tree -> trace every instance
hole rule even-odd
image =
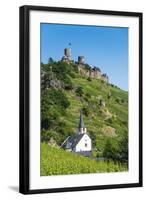
[[[116,153],[116,149],[114,148],[110,139],[107,139],[103,153],[103,156],[109,160],[111,160],[109,159],[115,160],[117,156]]]
[[[119,151],[120,159],[123,163],[124,162],[128,163],[128,134],[127,136],[126,132],[120,141],[119,143],[120,149]]]
[[[103,156],[107,158],[108,160],[112,159],[112,160],[124,163],[128,163],[128,137],[126,133],[125,133],[122,138],[121,138],[115,143],[111,141],[113,140],[107,139],[104,149]]]
[[[93,147],[96,147],[97,144],[96,137],[97,136],[95,132],[91,130],[89,131],[90,135],[90,139],[91,137]]]
[[[48,128],[52,128],[56,127],[57,124],[61,114],[69,107],[70,103],[68,100],[68,99],[64,93],[60,90],[52,89],[47,89],[49,90],[42,91],[41,100],[41,128],[47,130]]]

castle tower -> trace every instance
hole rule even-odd
[[[83,56],[78,56],[78,63],[81,64],[85,64],[85,57]]]
[[[66,59],[71,60],[71,48],[65,48],[64,51],[64,55],[68,58]]]
[[[78,134],[83,134],[87,132],[87,130],[84,124],[82,112],[81,110],[80,115],[79,126],[79,130]]]

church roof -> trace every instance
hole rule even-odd
[[[82,138],[84,135],[85,134],[79,134],[75,136],[72,144],[72,148],[74,148]]]
[[[82,111],[81,110],[80,114],[79,127],[80,128],[85,128],[84,122],[83,119]]]
[[[66,146],[64,147],[68,149],[69,148],[73,148],[77,145],[84,135],[85,134],[78,134],[74,136],[69,136],[63,145],[64,146]]]

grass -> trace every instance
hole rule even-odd
[[[116,163],[116,165],[114,162],[96,161],[89,158],[85,157],[69,152],[64,151],[63,149],[59,149],[54,147],[52,147],[45,143],[42,143],[41,146],[41,176],[56,175],[78,174],[95,173],[115,172],[117,172],[127,171],[127,166]]]
[[[84,121],[88,131],[90,133],[94,132],[96,134],[98,142],[97,147],[97,149],[99,145],[103,150],[105,144],[106,138],[102,135],[98,136],[104,126],[107,125],[112,127],[116,129],[116,133],[118,136],[122,136],[125,132],[128,132],[128,127],[126,123],[128,123],[128,92],[124,91],[119,88],[113,87],[110,84],[104,83],[100,80],[92,79],[92,81],[89,81],[85,78],[80,77],[76,78],[71,79],[75,88],[79,87],[80,85],[83,89],[84,94],[82,97],[78,97],[75,93],[74,91],[65,91],[65,93],[70,103],[69,107],[66,111],[66,115],[62,116],[62,120],[66,122],[66,129],[76,132],[79,120],[80,111],[84,106],[89,108],[90,112],[89,116],[84,116]],[[99,96],[103,98],[106,104],[106,109],[116,118],[112,117],[112,123],[109,124],[106,120],[106,118],[101,111],[99,105],[99,99],[98,101]],[[109,90],[111,92],[112,96],[108,100],[108,94]],[[87,94],[91,95],[89,96],[91,97],[87,97],[88,103],[84,98]],[[117,99],[121,99],[125,102],[119,102],[118,104]]]
[[[124,136],[125,138],[125,133],[128,134],[128,92],[121,89],[115,86],[96,79],[88,80],[87,77],[82,77],[79,73],[74,73],[74,77],[68,75],[72,83],[72,89],[65,89],[64,86],[61,90],[64,95],[69,103],[69,107],[67,107],[63,110],[59,106],[60,101],[53,101],[49,104],[49,108],[44,106],[44,109],[46,109],[45,116],[49,117],[49,128],[45,131],[52,131],[48,135],[48,139],[45,140],[48,141],[51,137],[56,140],[57,145],[60,146],[67,137],[71,135],[76,134],[78,126],[80,114],[80,110],[86,110],[88,114],[84,113],[84,122],[86,126],[89,136],[95,140],[91,142],[94,143],[93,150],[94,155],[102,157],[107,140],[109,139],[113,145],[118,141]],[[61,149],[54,148],[42,143],[41,146],[41,176],[64,174],[69,174],[92,173],[98,173],[122,171],[127,171],[127,167],[120,164],[116,164],[112,162],[99,162],[65,151]],[[79,95],[75,90],[80,87],[82,87],[83,94]],[[100,98],[106,103],[104,109],[100,104]],[[115,129],[115,135],[112,135],[110,131],[112,128]],[[105,128],[107,130],[106,135],[104,132]],[[56,94],[57,93],[58,89],[55,89]],[[51,89],[49,87],[48,94]],[[49,102],[50,97],[47,96]],[[55,98],[60,98],[59,95]]]

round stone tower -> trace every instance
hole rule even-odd
[[[78,63],[80,64],[84,64],[85,62],[85,57],[83,56],[78,56]]]
[[[64,54],[70,61],[71,59],[71,48],[65,48],[64,50]]]

